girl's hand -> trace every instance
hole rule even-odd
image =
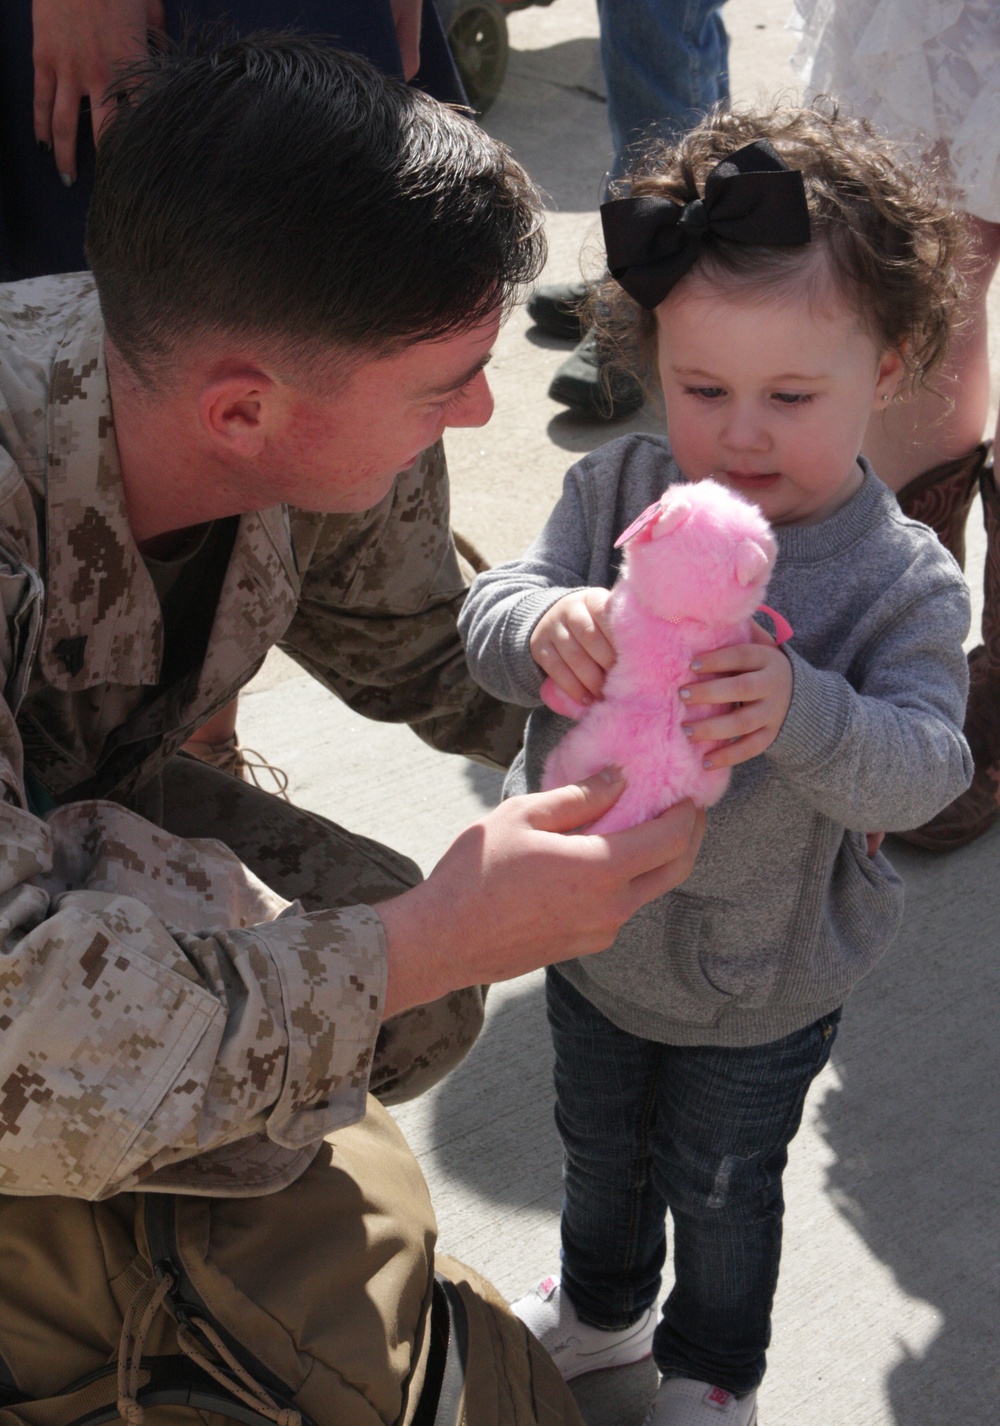
[[[550,607],[534,627],[529,644],[531,654],[535,661],[564,693],[578,704],[586,706],[601,698],[605,674],[615,663],[615,651],[610,640],[605,616],[611,591],[601,588],[589,588],[566,595]]]
[[[732,767],[764,752],[776,739],[791,702],[793,679],[790,661],[771,636],[754,624],[751,643],[710,651],[692,661],[692,671],[709,677],[680,688],[680,698],[690,707],[706,704],[736,704],[730,711],[683,723],[684,733],[694,742],[719,740],[724,744],[705,757],[705,768]]]

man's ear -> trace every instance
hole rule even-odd
[[[257,365],[233,363],[217,369],[203,385],[198,396],[198,414],[202,430],[220,455],[244,459],[255,459],[261,454],[267,442],[276,414],[276,382]]]

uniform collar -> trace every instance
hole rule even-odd
[[[116,442],[105,359],[103,326],[96,301],[90,314],[61,342],[51,373],[48,414],[46,621],[41,650],[41,666],[49,684],[71,693],[103,684],[154,686],[159,682],[163,650],[163,619],[153,584],[130,530]],[[242,517],[198,686],[199,703],[259,660],[284,632],[295,611],[298,590],[286,508],[279,506]]]

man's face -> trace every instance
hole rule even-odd
[[[333,397],[291,393],[284,433],[270,443],[258,470],[262,504],[286,503],[316,512],[354,512],[371,508],[387,494],[396,476],[408,467],[450,427],[476,427],[489,422],[494,402],[484,371],[500,328],[499,312],[482,324],[441,340],[417,342],[398,355],[361,362]]]

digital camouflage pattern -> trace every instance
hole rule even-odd
[[[129,531],[115,444],[98,307],[89,274],[41,278],[0,289],[0,660],[5,693],[0,713],[0,1193],[103,1197],[134,1187],[244,1196],[274,1190],[297,1178],[324,1135],[363,1116],[370,1075],[388,1091],[410,1077],[433,1079],[475,1039],[483,1010],[477,989],[380,1027],[386,955],[381,922],[370,904],[413,883],[417,869],[389,852],[173,753],[247,682],[276,641],[355,709],[373,717],[409,722],[431,744],[504,765],[517,747],[523,714],[494,703],[469,680],[454,624],[465,588],[449,532],[444,461],[433,455],[403,476],[381,506],[363,515],[331,519],[276,507],[241,518],[202,666],[170,687],[160,687],[163,632],[157,595]]]

